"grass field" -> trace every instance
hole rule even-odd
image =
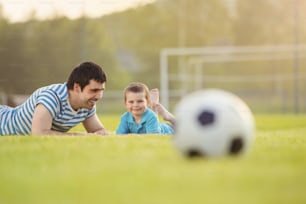
[[[256,115],[257,130],[255,143],[250,154],[242,157],[232,157],[216,159],[185,159],[173,148],[171,136],[137,136],[133,135],[124,137],[113,136],[103,137],[57,137],[53,136],[37,137],[21,137],[12,136],[0,137],[0,204],[7,204],[64,204],[88,203],[123,204],[127,203],[156,204],[250,204],[306,204],[306,116],[282,115]],[[119,118],[115,116],[105,116],[101,118],[106,127],[114,131]],[[78,127],[73,130],[82,131],[82,127]]]

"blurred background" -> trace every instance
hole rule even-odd
[[[233,92],[246,101],[254,112],[281,113],[306,113],[306,12],[306,1],[302,0],[152,0],[99,0],[72,0],[68,1],[42,0],[30,1],[0,0],[0,104],[18,105],[37,88],[51,84],[65,82],[72,69],[82,61],[93,61],[103,66],[108,76],[107,89],[102,100],[98,105],[98,113],[120,113],[124,111],[122,90],[130,81],[140,81],[145,83],[151,88],[158,87],[161,91],[161,100],[172,111],[179,99],[194,90],[209,88],[220,88]]]

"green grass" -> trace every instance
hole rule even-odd
[[[7,204],[17,203],[42,204],[62,204],[91,203],[119,204],[123,203],[160,204],[209,204],[213,203],[220,204],[260,204],[302,204],[306,203],[306,116],[282,115],[256,115],[256,121],[257,127],[256,140],[251,152],[247,156],[212,159],[194,159],[190,160],[183,157],[173,148],[171,136],[133,136],[120,137],[116,136],[100,137],[95,136],[85,137],[57,137],[53,136],[39,137],[18,137],[12,136],[0,137],[0,203]],[[101,116],[101,120],[111,131],[115,130],[119,116]],[[82,131],[80,126],[73,130]]]

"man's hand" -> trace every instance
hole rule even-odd
[[[88,133],[92,133],[102,135],[106,135],[108,134],[106,130],[100,121],[97,115],[96,114],[92,116],[83,121],[83,124]]]

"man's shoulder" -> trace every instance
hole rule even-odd
[[[35,91],[36,92],[32,95],[32,99],[36,101],[35,103],[40,103],[51,106],[55,107],[61,104],[65,103],[68,97],[68,92],[65,84],[53,84],[46,86],[42,87]]]
[[[50,84],[52,85],[45,86],[40,88],[36,90],[36,93],[40,93],[38,94],[45,93],[49,93],[54,95],[63,96],[67,95],[68,91],[67,86],[66,88],[66,84]]]
[[[55,91],[66,90],[67,88],[66,83],[57,83],[55,84],[51,84],[47,86],[42,87],[39,89],[44,90],[50,90]]]

